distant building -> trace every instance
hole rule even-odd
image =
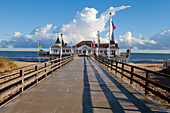
[[[91,48],[92,41],[82,41],[78,43],[71,47],[70,47],[65,44],[62,45],[62,54],[65,55],[75,54],[82,55],[91,55],[96,54],[104,56],[108,55],[109,46],[110,45],[106,43],[102,43],[98,46],[100,47],[98,49],[97,44],[95,44],[95,48]],[[50,55],[59,55],[61,52],[61,46],[60,48],[61,43],[60,42],[58,37],[56,42],[55,45],[50,47]],[[118,48],[118,44],[113,44],[115,45],[112,44],[111,48],[110,46],[110,56],[112,57],[119,56],[120,54],[119,49],[121,48]]]

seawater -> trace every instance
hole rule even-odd
[[[163,63],[163,60],[167,60],[170,59],[170,54],[155,53],[131,53],[130,56],[129,62],[135,63],[133,62],[140,63]]]
[[[133,63],[135,62],[144,63],[163,63],[163,59],[164,60],[170,59],[170,54],[166,54],[154,53],[131,53],[130,55],[130,59],[127,61]],[[34,51],[26,51],[28,52],[22,51],[0,51],[0,56],[2,56],[7,59],[11,60],[20,61],[30,61],[28,62],[38,61],[38,52]],[[36,59],[29,59],[30,56],[30,58],[34,57]]]
[[[25,51],[27,52],[23,51],[0,51],[0,56],[5,58],[6,59],[14,61],[21,61],[34,62],[38,62],[39,61],[38,56],[38,52],[32,51]],[[47,61],[47,59],[43,59],[40,61]]]

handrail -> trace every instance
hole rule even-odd
[[[117,62],[121,64],[127,65],[128,66],[133,67],[137,69],[144,70],[142,71],[147,71],[151,73],[158,74],[162,76],[164,76],[170,78],[170,75],[158,72],[146,69],[139,67],[128,64],[116,61]]]
[[[53,72],[57,69],[58,69],[74,59],[74,57],[72,56],[68,56],[66,57],[58,58],[56,59],[41,63],[36,64],[23,67],[18,69],[12,70],[8,72],[1,73],[0,76],[4,76],[3,79],[11,77],[15,76],[14,77],[14,78],[8,80],[0,83],[0,105],[1,105],[5,102],[6,98],[12,98],[10,97],[14,94],[20,93],[24,93],[23,92],[27,87],[28,86],[35,84],[36,84],[43,78],[41,77],[45,78],[49,75],[54,73]],[[14,74],[15,73],[17,74]],[[6,75],[8,76],[5,76]]]
[[[168,102],[170,102],[170,98],[164,94],[163,95],[161,91],[157,91],[152,88],[154,87],[153,86],[161,89],[162,90],[166,91],[166,92],[170,93],[170,87],[169,87],[165,85],[163,85],[154,81],[150,79],[150,77],[149,73],[155,74],[161,76],[165,77],[169,79],[170,79],[170,75],[158,72],[153,71],[139,67],[135,66],[120,62],[116,61],[113,62],[113,60],[107,59],[103,57],[98,57],[96,56],[95,58],[98,62],[102,64],[108,68],[110,68],[110,69],[115,71],[115,74],[118,73],[121,75],[121,78],[125,77],[130,80],[130,84],[133,84],[133,82],[137,83],[139,85],[144,88],[145,92],[145,95],[148,95],[149,93],[150,92],[155,95],[159,97]],[[134,69],[138,69],[144,71],[145,73],[145,77],[138,74],[134,72]],[[139,80],[133,78],[136,77],[143,80],[145,82],[143,83]],[[129,70],[125,69],[125,65],[130,67],[131,70]],[[131,75],[129,76],[123,73],[125,72],[129,74]],[[149,84],[153,85],[152,86],[152,87],[149,87]],[[117,66],[120,64],[121,64],[121,66]]]

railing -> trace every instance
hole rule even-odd
[[[59,58],[45,62],[28,66],[21,68],[17,69],[2,73],[0,73],[0,105],[1,105],[11,98],[13,96],[23,92],[25,90],[29,87],[33,85],[38,83],[38,82],[44,78],[45,78],[49,75],[54,73],[52,72],[58,69],[74,59],[74,57],[72,56],[66,56],[68,57]]]
[[[127,81],[131,84],[138,86],[142,87],[141,88],[140,90],[142,90],[145,94],[146,95],[154,94],[153,98],[155,96],[156,96],[168,102],[169,104],[170,100],[170,96],[169,98],[170,90],[169,84],[170,80],[170,75],[161,73],[159,72],[149,70],[145,69],[135,66],[124,63],[123,63],[116,61],[111,60],[101,57],[95,57],[96,60],[111,70],[115,70],[115,74],[122,76],[120,77],[123,78],[125,77]],[[168,85],[166,84],[168,81]],[[140,87],[136,87],[138,88]]]

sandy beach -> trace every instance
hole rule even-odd
[[[146,69],[154,71],[159,71],[163,69],[165,69],[165,67],[163,67],[163,64],[150,64],[136,63],[127,63],[131,65],[132,65]]]
[[[30,62],[18,61],[13,61],[13,63],[15,63],[20,69],[20,67],[24,67],[29,65],[38,64],[40,62]]]

